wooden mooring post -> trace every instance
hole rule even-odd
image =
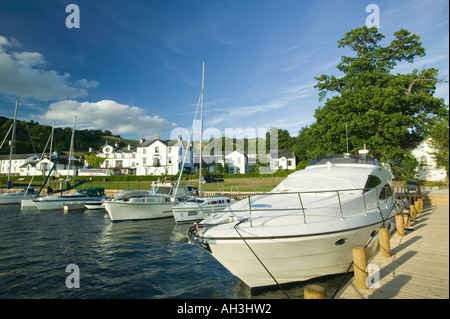
[[[403,216],[401,215],[397,215],[395,216],[396,220],[397,233],[401,236],[405,236],[404,221]]]
[[[355,286],[360,289],[367,289],[367,282],[368,274],[366,270],[367,270],[367,258],[366,249],[363,247],[354,247],[353,250],[354,275],[354,278]]]
[[[417,210],[415,209],[415,205],[410,205],[410,212],[409,212],[411,217],[411,221],[415,221],[416,220]]]
[[[314,284],[308,284],[304,289],[304,299],[327,299],[327,294],[325,288],[321,286]]]
[[[411,228],[411,218],[410,211],[406,209],[402,211],[404,212],[403,213],[404,227],[407,228]]]
[[[391,257],[390,240],[389,236],[389,232],[387,228],[382,228],[379,230],[379,234],[380,252],[382,257]]]

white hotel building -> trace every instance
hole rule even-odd
[[[150,141],[146,141],[142,138],[137,146],[133,148],[130,144],[124,148],[119,148],[118,144],[114,145],[105,144],[101,149],[97,156],[105,158],[104,162],[101,164],[101,168],[113,170],[123,174],[146,175],[176,175],[181,169],[183,161],[186,153],[186,162],[184,166],[187,170],[193,169],[193,148],[191,144],[188,148],[188,142],[182,140],[181,136],[176,140],[161,140],[157,134],[155,139]]]

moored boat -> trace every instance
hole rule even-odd
[[[0,204],[20,204],[22,200],[30,200],[34,198],[36,191],[32,188],[27,188],[16,192],[12,191],[1,193],[0,194]]]
[[[164,218],[173,216],[172,210],[172,206],[192,195],[197,189],[196,187],[181,185],[177,186],[170,183],[160,183],[152,185],[152,190],[143,194],[142,191],[132,191],[130,196],[121,196],[120,199],[115,198],[104,202],[104,206],[112,221],[140,220],[147,219],[153,219]]]
[[[232,273],[251,287],[258,287],[306,280],[327,275],[344,273],[352,263],[352,247],[366,247],[368,256],[374,254],[378,248],[376,238],[379,227],[384,227],[393,232],[395,228],[396,201],[394,191],[391,185],[392,174],[374,159],[367,157],[346,156],[327,157],[312,161],[307,168],[291,174],[271,192],[251,197],[235,203],[221,213],[212,214],[200,223],[189,229],[188,234],[190,240],[203,246],[224,266]]]
[[[84,190],[79,190],[75,193],[71,194],[59,195],[50,195],[39,197],[33,200],[34,203],[39,210],[63,210],[65,205],[70,206],[75,206],[82,205],[83,202],[91,200],[97,198],[104,198],[104,189],[100,187],[91,187]]]
[[[231,204],[231,199],[226,197],[219,197],[214,196],[210,197],[194,197],[187,200],[172,207],[173,215],[176,223],[181,223],[199,221],[205,218],[208,214],[217,212],[223,210]]]

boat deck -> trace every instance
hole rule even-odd
[[[421,214],[417,216],[416,221],[412,223],[412,230],[406,230],[405,236],[401,237],[397,233],[390,239],[391,257],[383,257],[379,254],[367,263],[380,269],[375,278],[379,277],[379,281],[370,289],[357,289],[352,280],[338,295],[338,299],[449,299],[449,205],[445,206],[425,206]],[[369,272],[369,276],[374,275]]]

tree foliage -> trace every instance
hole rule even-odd
[[[430,129],[430,136],[432,139],[432,144],[436,151],[431,154],[435,159],[438,166],[445,167],[448,178],[449,174],[449,118],[447,117],[442,120],[438,122],[435,126]]]
[[[372,156],[382,160],[393,159],[403,160],[405,150],[410,149],[423,139],[425,135],[435,122],[449,114],[443,99],[433,97],[438,81],[438,70],[434,68],[415,70],[408,74],[393,74],[392,69],[400,62],[413,62],[415,58],[424,56],[425,52],[419,37],[403,29],[394,33],[394,39],[388,46],[382,46],[380,42],[385,38],[376,28],[368,28],[366,26],[349,31],[338,43],[338,47],[351,49],[355,56],[342,56],[341,62],[336,66],[343,76],[323,75],[316,77],[320,100],[327,98],[325,105],[316,109],[315,114],[316,122],[309,127],[301,130],[297,142],[306,142],[306,146],[296,146],[298,155],[312,157],[332,153],[346,152],[346,122],[348,127],[349,151],[354,153],[366,144]]]
[[[17,154],[36,153],[38,154],[42,153],[47,145],[46,153],[50,151],[49,140],[52,130],[52,126],[41,125],[37,122],[32,120],[30,122],[18,120],[16,126],[15,148],[14,152]],[[108,137],[112,135],[110,131],[92,130],[85,129],[83,130],[76,130],[74,150],[83,151],[87,151],[91,146],[95,149],[99,147],[105,143],[105,136]],[[54,128],[53,151],[59,151],[62,147],[67,136],[71,134],[72,129],[68,127],[66,128]],[[0,135],[3,141],[13,123],[13,119],[9,119],[4,117],[0,117]],[[10,149],[8,143],[6,142],[0,150],[0,155],[9,154]],[[11,131],[6,139],[8,142],[11,138]],[[67,145],[65,150],[69,151],[69,145]]]

